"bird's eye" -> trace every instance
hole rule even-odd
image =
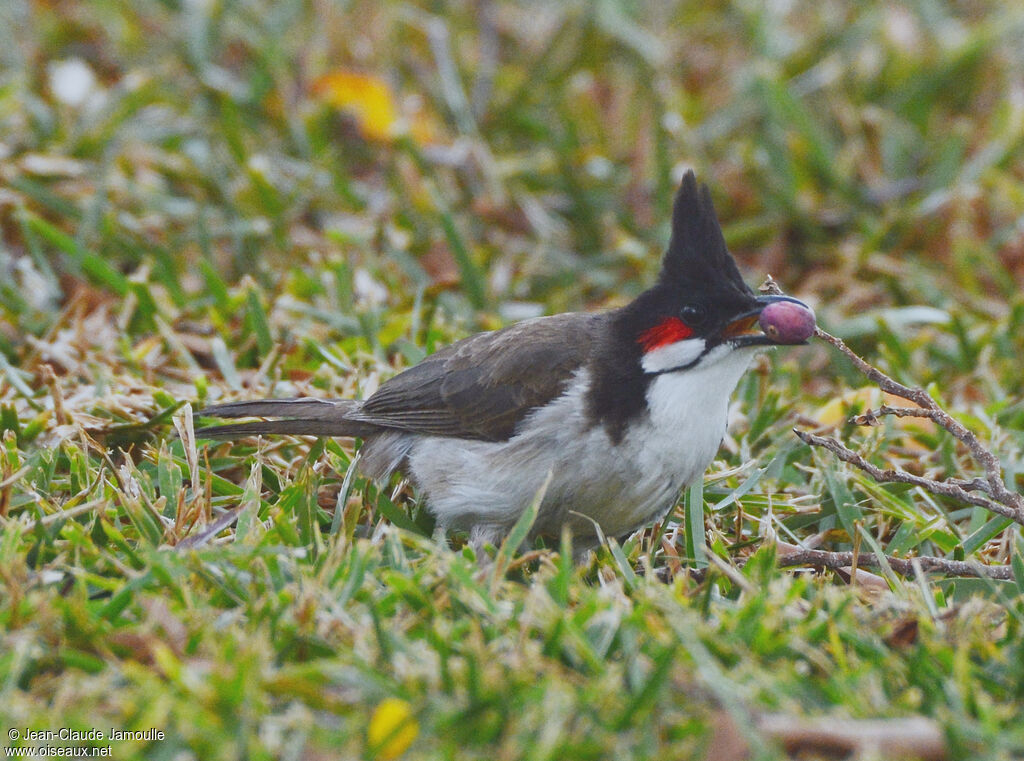
[[[703,305],[695,304],[683,306],[680,312],[680,317],[686,325],[692,328],[700,327],[707,320],[707,310]]]

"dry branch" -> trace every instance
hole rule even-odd
[[[781,746],[788,758],[896,759],[927,761],[944,761],[950,756],[942,726],[938,722],[922,716],[887,719],[853,719],[829,716],[816,717],[782,714],[768,714],[755,717],[755,732]],[[716,761],[746,761],[754,756],[747,734],[728,711],[718,709],[712,717],[712,734],[709,746],[703,758]]]
[[[1001,581],[1013,580],[1013,571],[1011,565],[987,565],[964,561],[957,561],[929,556],[919,556],[912,558],[901,558],[885,555],[881,558],[873,553],[856,553],[857,568],[883,568],[885,563],[895,573],[901,576],[910,576],[917,573],[916,565],[924,572],[937,572],[956,577],[986,578]],[[784,550],[781,541],[776,563],[780,567],[790,567],[805,566],[850,572],[854,569],[855,552],[839,552],[811,549]],[[681,571],[697,583],[702,583],[707,577],[709,568],[690,568],[674,572],[669,567],[656,568],[656,577],[663,582],[669,582]],[[747,560],[743,558],[734,561],[741,568]],[[638,573],[643,573],[643,568],[637,568]]]
[[[939,761],[950,757],[942,727],[935,721],[922,716],[896,719],[862,720],[828,717],[812,718],[779,714],[772,714],[759,719],[758,728],[785,748],[789,755],[798,757],[887,758],[918,759],[932,761]]]
[[[890,556],[884,556],[884,561],[894,572],[903,576],[913,575],[916,571],[914,567],[915,561],[924,572],[932,571],[945,573],[952,576],[986,578],[998,580],[1009,580],[1013,578],[1011,565],[991,566],[968,562],[950,560],[927,556],[917,557],[912,560]],[[854,552],[835,552],[806,549],[779,555],[777,561],[780,567],[809,566],[839,570],[852,568],[854,557]],[[884,562],[877,556],[871,553],[860,553],[857,558],[857,566],[881,568]]]
[[[901,469],[882,469],[875,466],[834,438],[815,435],[798,429],[793,429],[797,436],[807,444],[820,447],[832,452],[840,459],[864,471],[876,481],[882,483],[905,483],[915,485],[937,495],[952,497],[968,504],[979,506],[1024,524],[1024,519],[1011,507],[972,494],[962,485],[963,481],[939,481],[915,475]],[[972,480],[971,485],[986,492],[989,490]]]
[[[818,328],[814,334],[832,345],[849,358],[857,368],[883,391],[911,402],[918,407],[904,407],[882,406],[878,411],[870,411],[854,419],[857,424],[874,424],[879,417],[890,415],[898,417],[918,417],[930,419],[964,444],[973,458],[984,468],[985,478],[936,480],[914,475],[901,469],[882,469],[869,463],[866,459],[835,439],[797,430],[796,434],[807,444],[827,449],[844,461],[857,467],[879,482],[896,482],[912,484],[938,495],[950,497],[968,504],[979,506],[1024,526],[1024,496],[1007,488],[1003,478],[999,459],[973,433],[943,410],[935,400],[922,388],[912,388],[899,383],[871,365],[847,347],[842,340]],[[970,493],[979,491],[988,495],[989,499]]]

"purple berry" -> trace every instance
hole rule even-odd
[[[775,344],[798,344],[807,340],[814,332],[816,324],[814,312],[804,304],[795,300],[784,300],[770,303],[762,311],[759,318],[759,325],[763,331]]]

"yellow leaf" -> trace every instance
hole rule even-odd
[[[384,141],[389,140],[398,132],[398,113],[392,93],[386,82],[375,76],[340,70],[320,77],[313,85],[313,93],[326,103],[338,109],[350,113],[357,121],[360,129],[367,138]]]
[[[381,701],[376,708],[370,720],[368,730],[368,742],[371,752],[375,753],[375,757],[387,761],[391,761],[405,752],[418,735],[419,725],[412,713],[409,703],[399,698],[389,697]]]

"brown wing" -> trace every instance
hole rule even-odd
[[[425,434],[495,441],[508,439],[526,414],[561,394],[575,371],[587,361],[604,314],[568,313],[521,322],[502,330],[474,335],[441,350],[383,384],[358,410],[347,415],[348,419]]]

